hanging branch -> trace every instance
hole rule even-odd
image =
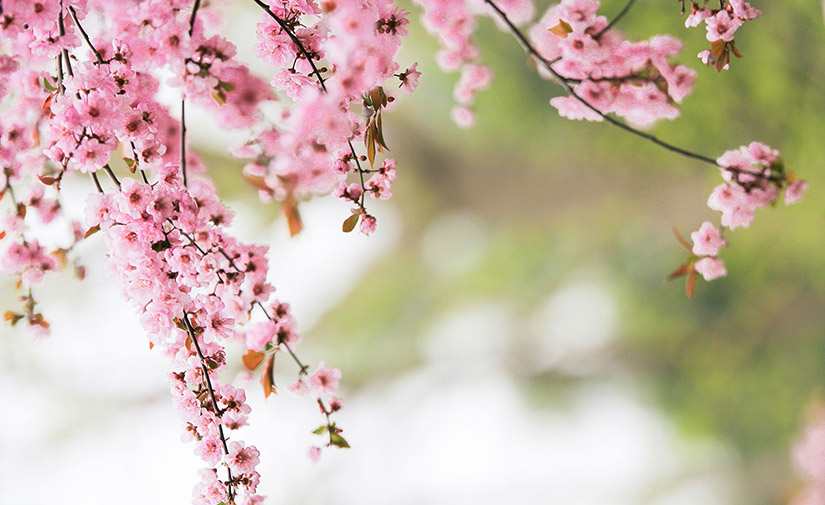
[[[721,165],[714,159],[704,155],[690,151],[660,139],[655,136],[632,127],[625,123],[609,115],[602,112],[576,93],[571,84],[574,80],[566,78],[553,69],[552,64],[557,60],[551,61],[544,58],[519,29],[512,22],[504,12],[491,0],[485,0],[506,25],[511,33],[521,44],[526,52],[540,63],[551,75],[554,81],[564,89],[566,93],[575,99],[609,123],[627,132],[644,139],[670,151],[695,160],[737,173],[739,170]],[[626,11],[633,2],[631,1],[620,16]]]
[[[299,53],[305,57],[310,65],[312,70],[311,74],[315,75],[324,93],[328,93],[324,79],[309,52],[288,24],[270,9],[268,5],[261,0],[252,0],[260,7],[274,20],[289,37],[298,49]],[[361,166],[358,156],[351,141],[347,141],[351,153],[356,164],[360,179],[360,183],[362,190],[360,198],[359,206],[364,209],[365,196],[367,192],[364,177],[364,170]]]

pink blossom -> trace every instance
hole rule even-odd
[[[788,185],[786,189],[785,198],[785,204],[790,205],[795,203],[801,200],[803,192],[807,191],[808,187],[808,183],[803,180],[797,180]]]
[[[701,274],[706,281],[711,281],[724,276],[728,274],[727,273],[724,263],[721,259],[714,257],[703,257],[696,261],[694,265],[695,270],[700,274]]]
[[[722,237],[720,232],[712,223],[705,221],[698,231],[691,233],[691,238],[694,243],[692,250],[693,253],[699,256],[717,256],[719,249],[727,244],[726,240]]]
[[[732,18],[726,10],[721,10],[714,16],[709,17],[705,20],[707,27],[707,40],[711,42],[720,40],[729,42],[733,40],[735,33],[742,24],[742,21],[737,18]]]
[[[316,395],[327,394],[331,394],[336,392],[338,388],[338,382],[342,375],[339,369],[328,369],[324,368],[324,362],[320,362],[318,369],[309,376],[309,389]]]
[[[247,447],[241,442],[231,442],[229,445],[229,452],[226,456],[225,461],[230,469],[236,474],[252,474],[259,462],[259,451],[253,446]]]

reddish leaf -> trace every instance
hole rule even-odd
[[[719,39],[711,43],[711,51],[713,55],[718,58],[723,52],[725,48],[727,43],[723,40]]]
[[[296,202],[290,198],[289,198],[283,202],[282,207],[288,226],[291,238],[295,236],[301,232],[303,228],[302,220]]]
[[[693,297],[696,280],[697,274],[692,265],[689,268],[686,286],[686,293],[689,299]]]
[[[263,387],[265,397],[267,397],[271,394],[277,394],[274,382],[274,364],[275,354],[273,353],[268,360],[260,381]]]
[[[682,264],[667,276],[667,280],[672,280],[687,274],[688,272],[688,264]]]
[[[10,322],[12,326],[16,325],[24,316],[24,315],[12,312],[13,311],[6,311],[3,316],[4,321]]]
[[[250,350],[242,357],[243,364],[246,368],[251,371],[255,370],[258,366],[262,363],[266,356],[264,353],[256,351]]]
[[[57,178],[52,176],[48,176],[38,175],[38,179],[45,185],[50,186],[54,184],[57,182]]]
[[[84,240],[85,239],[101,230],[99,225],[95,225],[87,230],[84,236]]]

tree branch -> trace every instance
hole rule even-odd
[[[492,0],[484,0],[498,15],[508,28],[513,36],[520,42],[526,52],[537,60],[551,75],[554,81],[564,89],[566,93],[578,101],[590,110],[597,114],[607,122],[629,133],[644,139],[672,152],[679,154],[685,157],[728,170],[732,169],[719,165],[716,160],[704,155],[690,151],[662,140],[648,133],[638,130],[615,118],[601,111],[577,94],[570,83],[572,81],[564,77],[554,70],[551,62],[542,56],[531,44],[524,35],[512,22],[508,17]]]

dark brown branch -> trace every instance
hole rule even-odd
[[[197,13],[201,3],[201,0],[195,0],[195,1],[189,20],[189,27],[188,34],[190,37],[193,35],[195,22]]]
[[[103,64],[104,60],[101,55],[94,46],[91,41],[87,33],[82,26],[79,21],[77,17],[76,12],[72,6],[69,6],[68,9],[71,17],[81,34],[87,44],[96,57],[98,65]]]
[[[629,0],[625,6],[615,18],[604,28],[595,35],[594,36],[595,39],[599,39],[603,34],[614,26],[630,9],[636,0]]]
[[[188,186],[186,159],[186,133],[185,110],[185,98],[181,98],[181,124],[180,147],[180,165],[184,187]]]
[[[205,357],[201,350],[194,330],[189,319],[189,314],[184,311],[184,320],[187,331],[192,341],[198,355],[200,359],[202,372],[209,393],[211,398],[216,416],[220,418],[223,413],[218,405],[207,367],[205,361]],[[228,456],[229,452],[222,424],[218,422],[219,437],[221,441],[224,454]],[[233,481],[231,470],[227,465],[228,478],[229,500],[233,501],[234,490],[232,481]]]

